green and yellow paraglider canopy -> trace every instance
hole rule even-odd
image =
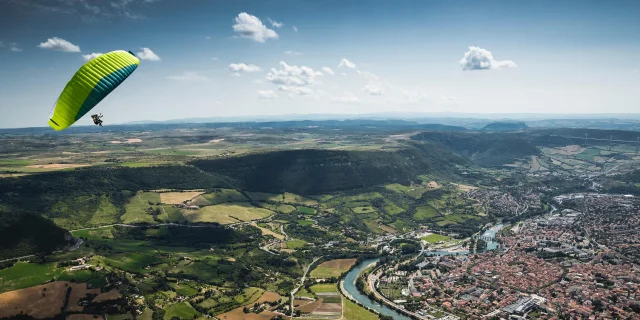
[[[60,95],[54,107],[54,110],[48,122],[51,127],[56,130],[64,130],[80,119],[118,86],[136,69],[140,62],[138,58],[132,53],[126,51],[118,50],[101,55],[86,63],[79,69],[68,83]]]

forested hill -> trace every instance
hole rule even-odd
[[[70,237],[67,231],[57,226],[51,221],[36,215],[23,212],[0,212],[0,260],[29,255],[37,253],[47,253],[63,247],[68,244],[67,237]]]
[[[487,124],[486,126],[481,129],[484,131],[513,131],[526,129],[529,127],[523,122],[495,122],[493,123]]]
[[[419,144],[396,151],[349,151],[327,150],[300,150],[278,151],[231,158],[210,160],[197,160],[189,163],[205,171],[228,176],[239,181],[243,189],[252,191],[279,192],[285,191],[308,195],[360,188],[389,183],[407,183],[421,174],[430,173],[448,178],[454,175],[455,164],[469,164],[465,160],[446,149],[434,144]]]

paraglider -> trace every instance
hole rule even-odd
[[[128,77],[136,69],[140,62],[138,58],[130,51],[117,50],[99,56],[83,65],[75,74],[65,87],[54,106],[53,112],[49,118],[48,124],[55,130],[64,130],[81,118],[101,101]],[[98,115],[96,114],[92,116],[94,124],[102,126],[102,114]]]
[[[91,115],[91,117],[95,125],[98,125],[102,127],[102,122],[104,122],[100,119],[103,117],[102,114],[93,114],[95,115]]]

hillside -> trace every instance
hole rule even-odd
[[[420,174],[431,173],[445,177],[453,176],[455,164],[468,163],[444,148],[433,144],[417,144],[395,152],[377,151],[300,150],[278,151],[231,158],[210,160],[196,160],[189,163],[205,171],[228,176],[239,181],[242,189],[252,191],[277,192],[287,191],[302,194],[316,194],[367,187],[389,183],[402,183],[406,184]]]
[[[435,142],[452,151],[469,159],[474,163],[478,165],[492,167],[512,163],[517,160],[533,155],[539,154],[539,151],[528,136],[511,133],[473,133],[451,132],[424,132],[412,137],[414,140]]]
[[[59,225],[69,228],[86,226],[89,221],[96,215],[107,215],[119,218],[124,212],[124,207],[128,198],[138,190],[147,190],[167,188],[182,189],[203,189],[228,186],[228,181],[212,175],[204,173],[196,168],[188,166],[158,166],[141,168],[103,168],[97,167],[39,174],[18,178],[0,179],[0,202],[7,207],[7,211],[18,210],[44,216],[54,220]]]
[[[15,257],[48,252],[61,248],[68,244],[67,239],[70,236],[67,231],[57,226],[52,222],[39,216],[30,214],[23,212],[0,212],[0,260]]]

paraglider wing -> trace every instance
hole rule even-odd
[[[119,50],[101,55],[88,62],[80,68],[68,83],[60,95],[54,107],[54,110],[48,122],[51,127],[56,130],[64,130],[80,119],[118,86],[136,69],[140,62],[138,58],[130,52]]]

